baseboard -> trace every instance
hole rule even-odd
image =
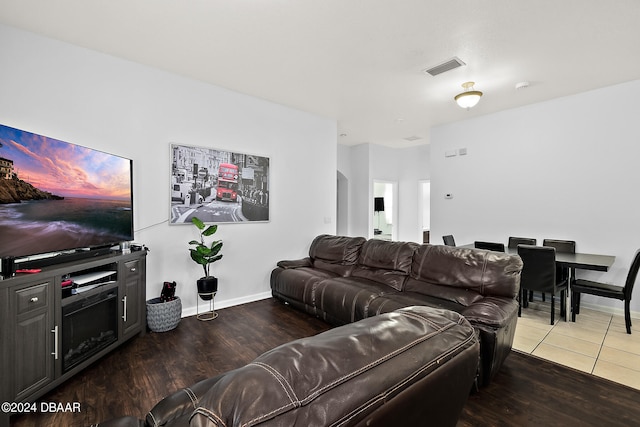
[[[605,313],[624,317],[624,309],[623,304],[624,303],[620,302],[621,307],[615,307],[605,306],[587,303],[581,300],[580,305],[580,309],[585,308]],[[635,311],[631,310],[630,312],[631,318],[636,319],[640,319],[640,312]]]
[[[255,294],[233,299],[219,301],[215,300],[215,310],[216,310],[261,300],[271,298],[273,294],[269,291],[264,293]],[[621,307],[611,307],[581,302],[581,307],[614,315],[624,316],[624,309]],[[196,315],[198,310],[195,306],[192,307],[182,308],[182,317],[187,317]],[[635,311],[631,311],[631,317],[635,319],[640,319],[640,312]]]
[[[215,300],[215,304],[214,309],[217,310],[252,302],[265,299],[271,298],[271,291],[261,293],[227,300]],[[182,312],[182,318],[196,315],[198,311],[198,307],[195,306],[191,307],[183,307]],[[201,312],[203,309],[203,305],[200,308]]]

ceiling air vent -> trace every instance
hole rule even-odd
[[[413,142],[422,139],[420,136],[414,135],[412,136],[411,136],[403,138],[405,140],[409,142]]]
[[[454,69],[462,66],[467,65],[463,61],[456,57],[453,58],[445,62],[430,68],[424,70],[424,72],[429,74],[435,76]]]

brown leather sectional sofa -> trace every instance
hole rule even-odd
[[[131,417],[118,418],[98,425],[105,427],[166,426],[205,426],[228,427],[237,426],[284,427],[365,426],[374,427],[431,425],[438,426],[455,426],[475,377],[480,345],[475,330],[465,318],[454,312],[424,307],[410,307],[335,328],[321,334],[287,343],[265,353],[246,366],[200,382],[163,399],[141,420]]]
[[[487,385],[496,373],[511,350],[517,320],[518,304],[517,300],[522,262],[520,257],[489,251],[403,242],[394,242],[356,237],[322,235],[315,238],[310,247],[309,256],[300,260],[279,262],[271,275],[271,289],[274,297],[336,325],[346,324],[408,306],[425,306],[451,310],[464,316],[479,333],[481,358],[478,369],[479,384]]]

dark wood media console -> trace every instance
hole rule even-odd
[[[146,251],[137,251],[127,254],[116,252],[102,256],[44,267],[41,272],[33,274],[20,274],[0,281],[0,401],[3,405],[0,415],[0,427],[8,427],[10,414],[32,409],[39,410],[39,405],[31,405],[41,396],[134,336],[146,332]],[[72,281],[74,286],[61,286]]]

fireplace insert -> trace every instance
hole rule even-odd
[[[118,289],[116,283],[111,283],[72,298],[62,308],[62,371],[66,372],[113,343],[117,341],[118,329]]]

